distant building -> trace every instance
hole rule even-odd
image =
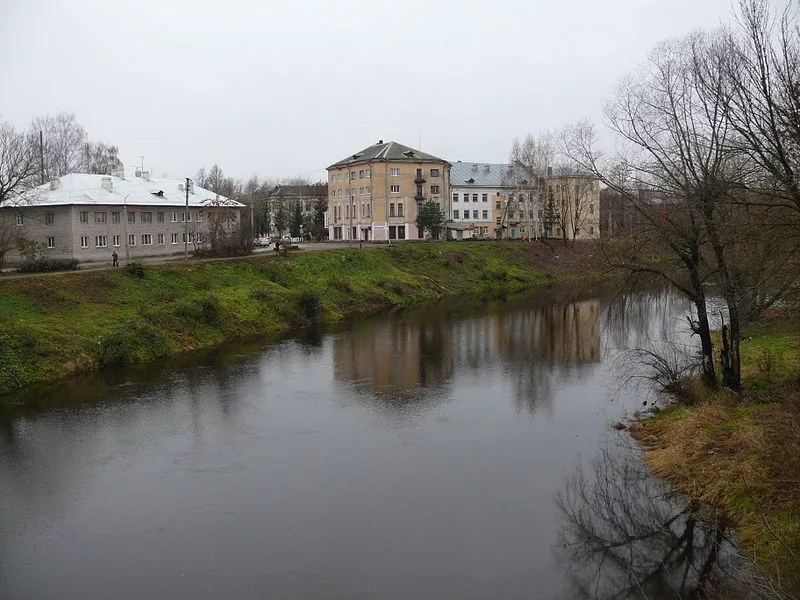
[[[278,185],[270,191],[268,199],[269,213],[271,218],[270,231],[276,232],[275,217],[280,207],[283,206],[290,220],[296,206],[300,206],[305,220],[313,221],[316,203],[320,200],[325,201],[327,207],[328,191],[328,185],[323,183],[303,185]]]
[[[599,181],[594,177],[578,174],[553,175],[552,169],[548,169],[546,180],[546,196],[542,198],[541,209],[542,233],[543,237],[559,239],[565,237],[569,240],[600,239],[600,196]]]
[[[330,240],[344,240],[385,241],[423,238],[416,224],[419,206],[429,200],[437,202],[447,216],[450,181],[450,163],[442,159],[398,143],[380,141],[337,162],[328,167],[328,181],[329,199],[328,222]]]
[[[69,174],[53,180],[0,207],[2,222],[13,222],[18,239],[36,242],[44,256],[59,259],[76,259],[80,261],[109,260],[115,250],[121,259],[173,254],[183,252],[185,239],[191,249],[207,243],[209,226],[223,210],[236,228],[241,218],[240,210],[244,205],[191,184],[188,191],[188,210],[185,179],[152,179],[145,171],[140,177],[127,178],[121,173],[117,176],[86,174]],[[6,258],[12,262],[21,258],[18,249],[11,252]]]

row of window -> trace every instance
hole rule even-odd
[[[346,190],[341,189],[337,190],[331,190],[330,195],[332,197],[343,197],[344,194],[347,193],[348,197],[353,196],[362,195],[371,195],[372,191],[372,186],[362,186],[358,188],[353,187]]]
[[[176,211],[171,213],[171,222],[178,222],[178,217],[179,213],[181,222],[192,222],[192,212],[180,212]],[[139,222],[144,223],[153,223],[153,212],[149,211],[139,212]],[[94,222],[102,224],[107,222],[107,212],[94,212]],[[81,223],[89,223],[89,215],[88,211],[81,211],[79,214],[79,219]],[[136,211],[127,211],[127,219],[128,223],[132,224],[136,223]],[[165,212],[161,211],[156,211],[156,223],[165,223]],[[120,212],[111,212],[111,222],[115,224],[120,223]],[[195,215],[195,219],[198,223],[203,221],[203,215],[202,211],[198,211]],[[53,213],[46,213],[46,223],[53,224]]]
[[[153,234],[139,234],[138,239],[136,234],[129,234],[127,240],[127,246],[137,246],[137,240],[144,246],[153,245]],[[108,245],[108,236],[104,235],[94,236],[94,248],[106,248]],[[185,243],[186,239],[186,234],[171,233],[171,244]],[[189,243],[202,243],[203,239],[202,234],[189,232]],[[80,241],[80,246],[85,249],[90,247],[90,236],[81,236]],[[120,247],[121,235],[112,235],[112,247]],[[46,237],[47,248],[55,248],[55,237]],[[165,233],[158,233],[156,238],[159,245],[165,245]]]
[[[371,178],[371,168],[367,168],[356,171],[349,171],[349,180],[354,180],[358,179]],[[332,176],[332,183],[348,180],[348,174],[344,173],[337,173]],[[391,167],[389,170],[389,175],[395,177],[400,176],[402,170],[398,167]],[[440,169],[436,168],[431,168],[429,172],[431,178],[440,177]],[[418,175],[421,174],[422,169],[417,169]]]
[[[181,222],[192,222],[192,212],[171,212],[171,222],[177,222],[179,213],[181,216]],[[94,212],[94,222],[100,224],[107,223],[107,213],[102,211]],[[140,223],[153,223],[153,212],[140,212]],[[55,213],[47,212],[45,215],[45,224],[52,225],[55,223]],[[80,211],[79,216],[79,221],[84,224],[89,222],[89,211]],[[165,213],[159,210],[156,214],[156,223],[165,223]],[[120,212],[111,212],[111,222],[115,224],[120,223]],[[127,219],[128,223],[132,224],[136,222],[136,212],[127,212]],[[20,226],[24,225],[24,215],[20,213],[16,213],[16,225]],[[203,213],[200,211],[196,213],[195,219],[198,223],[203,221]]]
[[[489,220],[489,212],[490,211],[486,210],[481,211],[481,216],[482,220]],[[453,219],[457,220],[460,219],[460,209],[453,209]],[[463,220],[470,220],[470,210],[463,210]],[[479,210],[473,210],[471,219],[476,220],[479,218]]]

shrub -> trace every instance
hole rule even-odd
[[[331,278],[331,285],[336,289],[341,292],[345,294],[353,294],[353,288],[351,282],[346,278],[336,275]]]
[[[98,359],[101,366],[120,365],[150,361],[168,354],[168,341],[163,331],[142,321],[137,320],[126,323],[102,339],[99,344],[99,355]]]
[[[77,259],[40,259],[33,261],[26,261],[17,268],[17,272],[24,273],[29,273],[50,272],[76,270],[79,263]]]
[[[261,287],[256,287],[251,290],[249,294],[252,299],[259,301],[265,301],[270,299],[271,295],[269,291],[265,288]]]
[[[323,307],[321,297],[317,292],[310,290],[306,290],[301,292],[296,302],[298,310],[304,319],[311,323],[315,323],[321,318],[323,311]]]
[[[127,273],[138,278],[144,278],[145,274],[145,269],[143,263],[132,261],[134,262],[129,262],[125,265],[125,269]]]
[[[195,299],[185,299],[177,301],[173,310],[176,316],[188,321],[214,326],[219,324],[220,320],[219,301],[217,297],[212,295],[208,295]]]

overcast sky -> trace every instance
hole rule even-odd
[[[403,142],[452,161],[506,162],[513,137],[560,127],[586,116],[600,123],[602,103],[622,77],[642,62],[656,42],[700,28],[711,28],[731,20],[731,0],[347,0],[219,1],[191,0],[0,0],[0,117],[25,127],[34,116],[73,111],[92,139],[117,144],[127,168],[141,161],[158,176],[185,177],[217,161],[229,176],[322,177],[326,166],[380,139]]]

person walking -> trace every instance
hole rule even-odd
[[[118,267],[118,255],[115,250],[112,253],[112,266],[114,267]]]

